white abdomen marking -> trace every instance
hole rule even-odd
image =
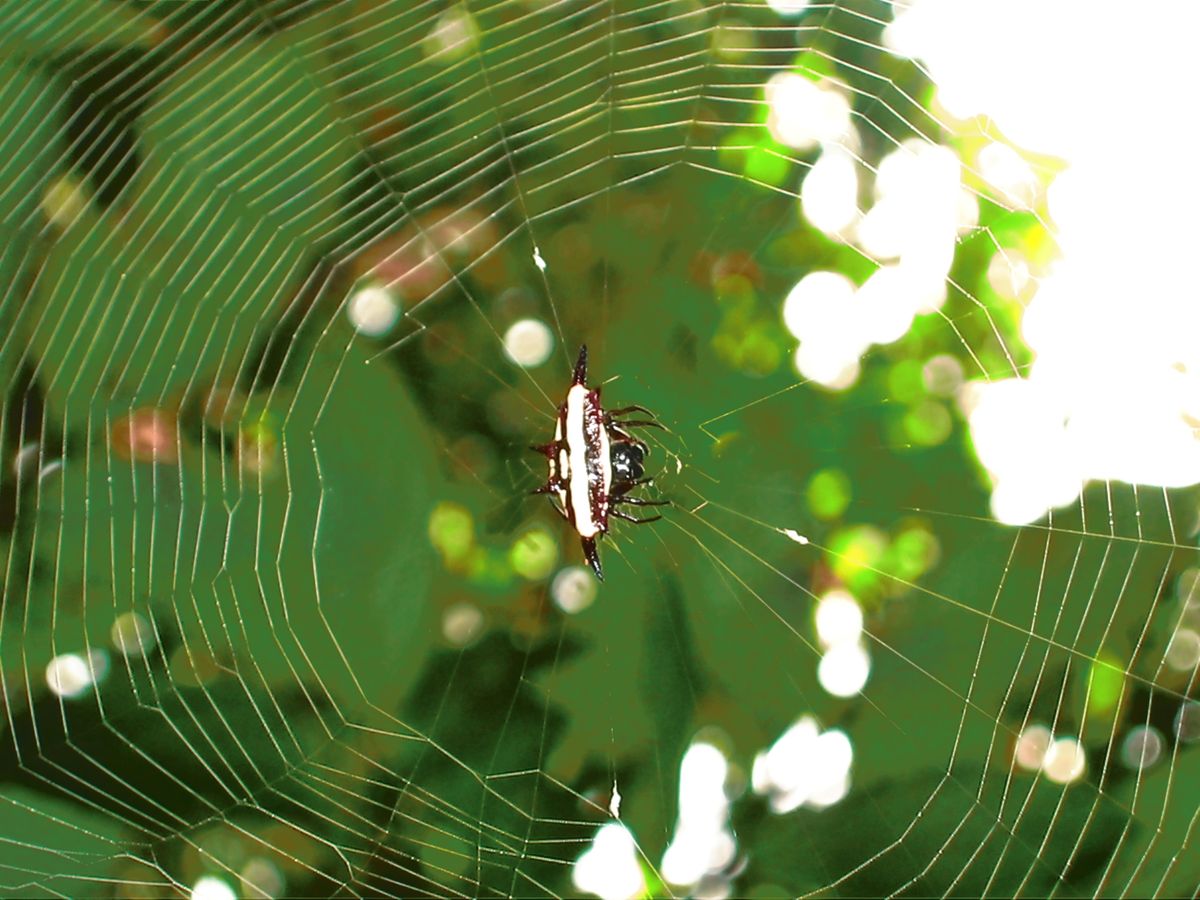
[[[570,502],[574,525],[580,536],[584,538],[592,537],[600,530],[592,515],[589,476],[587,462],[587,440],[584,423],[586,402],[589,392],[584,385],[573,385],[568,392],[566,402],[567,409],[565,434],[568,451],[568,465],[564,472],[568,486],[567,495]],[[607,445],[606,435],[601,441]]]

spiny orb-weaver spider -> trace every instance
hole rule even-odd
[[[620,505],[641,506],[669,506],[668,500],[650,500],[627,496],[634,487],[651,483],[653,478],[644,478],[644,458],[649,452],[648,445],[631,434],[628,429],[639,427],[663,427],[645,407],[630,406],[612,410],[602,409],[599,387],[590,390],[587,386],[587,347],[580,347],[571,385],[564,401],[559,407],[553,441],[531,448],[548,459],[548,481],[532,493],[557,495],[555,507],[579,534],[585,558],[600,581],[604,579],[596,542],[597,537],[608,531],[610,517],[641,524],[659,520],[661,515],[638,518],[616,507]],[[616,418],[630,413],[641,413],[649,418],[633,420],[621,420]]]

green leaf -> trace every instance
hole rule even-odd
[[[277,443],[274,469],[261,475],[210,449],[184,448],[178,467],[125,462],[100,450],[67,460],[56,483],[43,484],[37,508],[37,565],[48,577],[37,579],[27,600],[36,629],[22,626],[18,604],[7,611],[23,652],[40,663],[52,653],[82,649],[81,619],[93,642],[103,645],[115,616],[136,609],[185,641],[189,652],[214,656],[240,677],[278,691],[303,683],[316,699],[329,698],[342,717],[377,716],[376,709],[394,713],[425,659],[431,637],[429,592],[433,560],[426,530],[436,472],[432,447],[424,441],[414,405],[388,369],[366,364],[364,354],[335,346],[350,337],[338,329],[315,351],[295,392],[278,392],[267,407]],[[6,661],[19,647],[5,643]]]
[[[35,235],[43,224],[39,208],[54,170],[58,149],[56,135],[59,129],[61,86],[37,71],[0,57],[0,333],[7,337],[0,340],[0,378],[6,390],[12,383],[12,371],[18,357],[25,352],[23,341],[11,339],[18,317],[25,307],[26,285],[21,275],[31,263]]]
[[[12,60],[0,58],[0,223],[6,229],[35,230],[40,223],[33,222],[57,158],[57,136],[60,120],[62,86],[35,70],[22,66]],[[4,27],[0,22],[0,34]]]
[[[163,194],[163,203],[135,216],[115,209],[98,215],[86,214],[52,248],[33,294],[34,311],[27,318],[32,349],[40,361],[39,379],[54,417],[67,430],[104,425],[108,418],[142,405],[165,405],[174,391],[204,389],[214,382],[233,380],[257,337],[269,333],[287,300],[288,289],[302,278],[303,248],[266,223],[245,217],[218,196],[192,191],[188,204],[173,194]]]
[[[143,205],[164,195],[172,206],[203,204],[211,194],[248,218],[270,224],[270,229],[308,241],[329,230],[338,213],[338,196],[348,178],[347,167],[353,152],[349,132],[338,119],[332,97],[286,39],[272,37],[257,43],[244,43],[195,55],[173,70],[143,118],[142,139],[146,147],[148,180],[142,198]]]
[[[741,883],[748,887],[763,883],[783,886],[793,897],[838,882],[832,896],[885,896],[900,890],[913,895],[1006,896],[1042,896],[1065,891],[1067,896],[1093,893],[1126,823],[1125,814],[1084,785],[1067,788],[1025,775],[1008,784],[1003,808],[976,795],[980,772],[964,765],[951,774],[925,772],[853,794],[831,809],[816,812],[804,809],[779,817],[759,807],[743,809],[736,827],[740,839],[753,849]],[[1005,770],[996,771],[990,783],[997,797],[1005,787]],[[1056,838],[1042,846],[1047,833]]]
[[[72,55],[103,45],[149,49],[164,35],[163,26],[155,18],[139,13],[135,7],[106,0],[57,0],[50,4],[29,3],[24,0],[0,0],[0,52],[27,56],[56,55]]]
[[[4,786],[0,793],[0,896],[41,897],[82,896],[97,894],[96,885],[102,883],[121,851],[125,830],[111,818],[81,809],[70,803],[50,798],[24,787]]]

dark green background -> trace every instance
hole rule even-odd
[[[945,309],[866,357],[858,385],[840,394],[797,382],[781,299],[809,270],[836,269],[861,283],[875,265],[804,223],[794,196],[815,157],[772,143],[760,102],[766,78],[789,69],[845,84],[862,138],[864,204],[873,164],[905,138],[954,143],[925,108],[931,89],[918,66],[879,49],[888,4],[867,0],[813,7],[795,28],[758,3],[647,2],[132,2],[0,0],[0,385],[3,737],[0,746],[0,889],[13,896],[172,896],[261,855],[280,868],[289,895],[534,895],[571,893],[570,867],[603,821],[615,779],[623,818],[654,866],[672,835],[681,754],[701,728],[741,771],[803,713],[848,732],[856,749],[850,796],[830,809],[775,816],[750,792],[733,803],[741,895],[1013,894],[1192,894],[1200,871],[1190,840],[1200,789],[1200,749],[1169,744],[1165,762],[1135,777],[1117,758],[1124,734],[1148,720],[1167,734],[1189,682],[1159,665],[1178,610],[1177,576],[1194,562],[1195,494],[1096,484],[1051,522],[1015,530],[988,518],[988,484],[954,403],[925,394],[919,366],[939,353],[957,357],[970,380],[1014,377],[1028,363],[1014,306],[993,293],[984,274],[993,252],[1041,240],[1042,221],[980,197],[980,228],[960,240]],[[575,347],[586,341],[609,403],[650,405],[672,430],[656,442],[657,490],[676,501],[663,523],[616,530],[604,547],[607,580],[589,610],[567,618],[550,601],[547,581],[514,574],[509,551],[530,527],[549,531],[564,562],[579,562],[578,543],[549,508],[524,496],[543,475],[525,446],[546,439]],[[353,335],[343,305],[384,246],[418,254],[446,221],[476,226],[477,245],[443,247],[426,288],[412,288],[397,332],[378,342]],[[811,598],[841,578],[864,604],[873,668],[864,699],[832,699],[817,684]],[[1089,774],[1068,789],[1012,767],[1012,744],[1025,723],[1058,719],[1060,733],[1084,735]],[[560,345],[550,362],[525,374],[505,358],[499,335],[526,315],[552,322]],[[111,668],[92,692],[62,701],[45,688],[47,661],[106,647]],[[148,463],[112,439],[133,411],[160,410],[177,457]],[[474,522],[467,562],[447,564],[429,536],[432,511],[450,502]],[[447,9],[469,14],[476,32],[461,52],[430,61],[428,34]],[[153,624],[156,648],[143,658],[113,652],[108,629],[127,611]],[[442,638],[441,617],[462,603],[481,610],[485,629],[463,648]],[[832,469],[849,485],[845,508],[818,516],[810,479]],[[952,431],[923,440],[912,411],[934,402],[952,415]],[[46,218],[67,184],[81,203],[69,222]],[[855,567],[846,558],[874,539],[880,553]],[[1089,702],[1099,671],[1112,702]],[[269,459],[263,470],[247,464],[248,445]],[[741,277],[709,278],[714,261]]]

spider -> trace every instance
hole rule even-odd
[[[628,496],[633,488],[653,482],[653,478],[644,478],[644,460],[649,451],[648,445],[632,435],[628,429],[640,427],[664,428],[645,407],[632,406],[605,411],[600,402],[600,388],[588,389],[587,384],[587,349],[585,344],[580,349],[571,384],[558,411],[554,440],[531,448],[547,458],[549,472],[547,482],[532,493],[557,495],[556,509],[569,521],[580,537],[585,558],[599,580],[604,580],[596,542],[597,537],[608,531],[610,517],[641,524],[662,519],[661,515],[639,518],[619,509],[618,505],[641,506],[669,506],[668,500],[650,500]],[[648,418],[622,420],[617,417],[639,412]]]

